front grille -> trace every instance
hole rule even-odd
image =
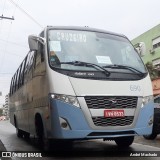
[[[127,108],[136,108],[137,104],[138,97],[124,96],[85,96],[85,100],[89,109],[110,109],[117,108],[115,109],[124,108],[122,109]]]
[[[92,117],[92,119],[95,125],[98,126],[120,126],[131,125],[133,121],[134,116],[127,116],[123,117],[116,117],[112,118],[108,117],[110,118],[106,117],[108,118],[104,117]]]

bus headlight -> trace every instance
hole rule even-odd
[[[148,103],[149,101],[153,101],[153,96],[152,95],[150,96],[143,97],[142,102],[142,107]]]
[[[65,95],[61,94],[51,94],[51,98],[60,100],[64,102],[68,103],[77,107],[80,107],[79,103],[76,97],[74,96]]]

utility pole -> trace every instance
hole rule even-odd
[[[2,15],[1,17],[0,15],[0,20],[3,19],[5,19],[14,20],[14,19],[13,15],[12,17],[5,17]]]

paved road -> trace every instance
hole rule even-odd
[[[52,157],[48,157],[50,156],[48,153],[44,156],[48,156],[42,158],[43,160],[58,159],[67,159],[82,160],[82,158],[88,160],[88,159],[97,160],[111,159],[111,156],[113,160],[126,159],[136,159],[136,160],[144,158],[145,157],[141,157],[125,157],[125,155],[129,155],[128,152],[134,153],[139,151],[143,154],[145,150],[146,151],[152,154],[153,152],[150,151],[159,151],[154,153],[160,153],[160,137],[153,141],[146,140],[141,137],[137,137],[139,138],[136,138],[132,146],[127,149],[118,148],[115,142],[104,142],[101,140],[93,140],[76,142],[74,143],[73,148],[66,151],[59,151],[58,155],[55,155],[51,154]],[[8,151],[21,151],[23,152],[28,151],[32,151],[39,152],[40,150],[34,145],[32,140],[30,141],[26,141],[23,139],[16,138],[15,129],[9,122],[10,121],[0,121],[0,138],[2,142],[4,145],[3,149],[7,148],[5,149]],[[150,160],[155,159],[159,160],[159,157],[146,157],[145,158]],[[12,158],[15,159],[22,159],[20,158]],[[34,159],[36,158],[31,158]]]

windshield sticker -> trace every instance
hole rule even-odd
[[[86,43],[87,39],[85,34],[79,33],[71,33],[61,32],[57,32],[57,40],[62,41],[78,42],[81,42]]]
[[[108,64],[112,64],[111,60],[109,56],[96,56],[96,58],[98,62],[99,63]]]
[[[60,41],[50,41],[49,46],[50,44],[50,51],[61,51],[61,46]]]

